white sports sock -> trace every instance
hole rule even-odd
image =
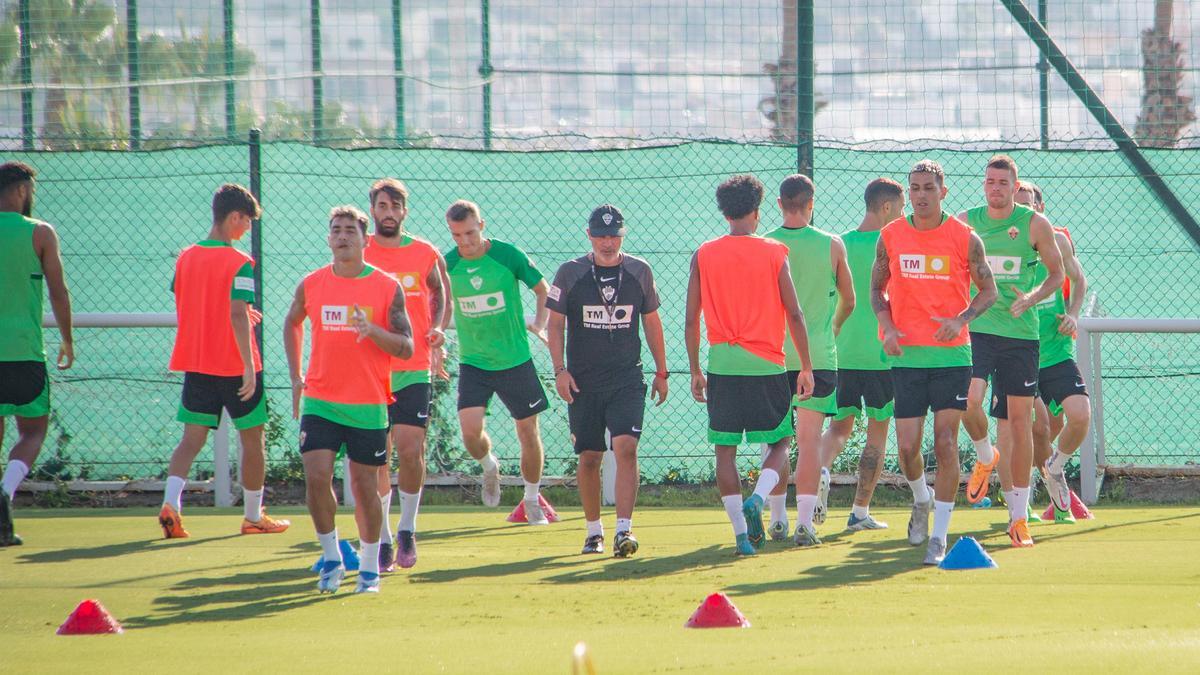
[[[920,478],[907,481],[912,491],[913,495],[914,503],[924,503],[929,501],[933,496],[927,484],[926,477],[923,472]]]
[[[787,521],[786,494],[782,495],[770,495],[767,500],[770,508],[770,521],[773,522]]]
[[[182,511],[181,502],[181,498],[182,492],[186,484],[186,478],[174,476],[168,476],[164,492],[164,505],[171,505],[178,512]]]
[[[1065,454],[1060,451],[1055,451],[1050,459],[1048,463],[1051,470],[1057,473],[1063,471],[1072,456],[1071,454]]]
[[[982,440],[972,440],[979,460],[984,464],[990,464],[994,459],[994,450],[989,438],[985,436]]]
[[[243,489],[244,505],[244,516],[246,520],[253,522],[258,522],[261,517],[263,506],[263,501],[264,489],[252,490]]]
[[[524,500],[537,500],[539,493],[540,484],[537,482],[530,483],[532,482],[524,481]]]
[[[943,543],[947,543],[948,530],[951,516],[954,506],[954,502],[943,502],[934,499],[934,521],[932,537],[940,539]]]
[[[762,470],[756,483],[754,491],[754,495],[759,496],[762,501],[766,502],[770,496],[770,492],[775,488],[780,479],[778,472],[773,469],[768,468]]]
[[[740,495],[736,494],[734,495],[722,496],[722,502],[730,520],[735,536],[746,534],[748,530],[747,522],[742,511],[742,499]]]
[[[324,560],[327,562],[332,561],[341,561],[342,557],[339,545],[336,526],[331,532],[325,533],[317,533],[317,537],[322,548]]]
[[[498,469],[499,465],[497,460],[493,454],[489,452],[484,458],[478,460],[481,465],[485,470],[494,469]]]
[[[597,536],[597,535],[602,536],[604,535],[603,525],[601,520],[597,520],[593,521],[586,521],[587,535],[588,537]]]
[[[401,513],[398,530],[415,532],[415,524],[420,502],[421,493],[408,493],[403,491],[399,491],[399,498],[401,509]]]
[[[360,573],[370,573],[379,574],[379,555],[380,541],[371,543],[361,542],[359,554],[360,560]]]
[[[1019,516],[1015,510],[1016,501],[1015,490],[1008,490],[1006,491],[1001,491],[1005,500],[1010,518],[1010,522],[1024,516],[1024,510],[1021,511]]]
[[[17,489],[29,472],[30,468],[27,464],[20,460],[10,459],[0,484],[0,488],[11,497],[14,496]]]
[[[630,532],[632,529],[632,518],[624,519],[619,517],[616,521],[616,532]]]
[[[390,510],[392,499],[392,492],[390,489],[385,495],[379,496],[382,514],[382,519],[380,535],[380,543],[390,545],[395,542],[390,527]]]
[[[1027,509],[1029,501],[1030,491],[1030,487],[1014,487],[1012,491],[1012,520],[1026,519],[1027,515]]]
[[[869,506],[864,506],[852,505],[851,513],[856,519],[860,520],[866,518],[869,514]]]
[[[813,523],[813,516],[817,502],[817,495],[796,494],[797,508],[797,523],[806,526],[812,527]]]

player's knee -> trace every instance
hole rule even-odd
[[[603,462],[603,453],[595,451],[585,451],[579,454],[579,469],[590,472],[598,472]]]

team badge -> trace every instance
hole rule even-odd
[[[611,302],[615,294],[615,289],[610,286],[605,286],[601,288],[601,292],[606,302]]]
[[[475,276],[470,278],[470,282],[472,286],[475,290],[479,290],[481,288],[483,281],[481,277]]]
[[[1019,230],[1015,226],[1011,226],[1007,232],[1007,233],[1011,240],[1016,240],[1019,234]]]
[[[606,226],[611,225],[614,216],[610,213],[604,213],[602,216],[602,221]]]

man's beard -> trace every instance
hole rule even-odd
[[[397,223],[387,223],[381,222],[376,224],[377,233],[385,237],[392,237],[397,235],[400,230],[400,225]]]

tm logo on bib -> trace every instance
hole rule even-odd
[[[1021,258],[1018,256],[987,256],[987,260],[990,268],[995,276],[1011,279],[1019,277],[1021,270]]]
[[[477,295],[458,298],[459,309],[467,316],[475,317],[504,311],[506,304],[502,291],[494,293]]]
[[[608,308],[602,305],[583,305],[582,310],[583,326],[587,328],[604,329],[618,329],[631,327],[633,313],[633,305],[616,305],[609,314]]]
[[[910,255],[901,254],[899,258],[900,270],[903,276],[914,278],[938,278],[943,279],[949,277],[950,269],[950,256],[944,255]]]
[[[323,329],[335,331],[355,330],[350,324],[350,317],[353,310],[353,306],[337,305],[322,305],[321,310],[321,324]],[[365,315],[369,323],[373,323],[373,307],[358,307]]]

